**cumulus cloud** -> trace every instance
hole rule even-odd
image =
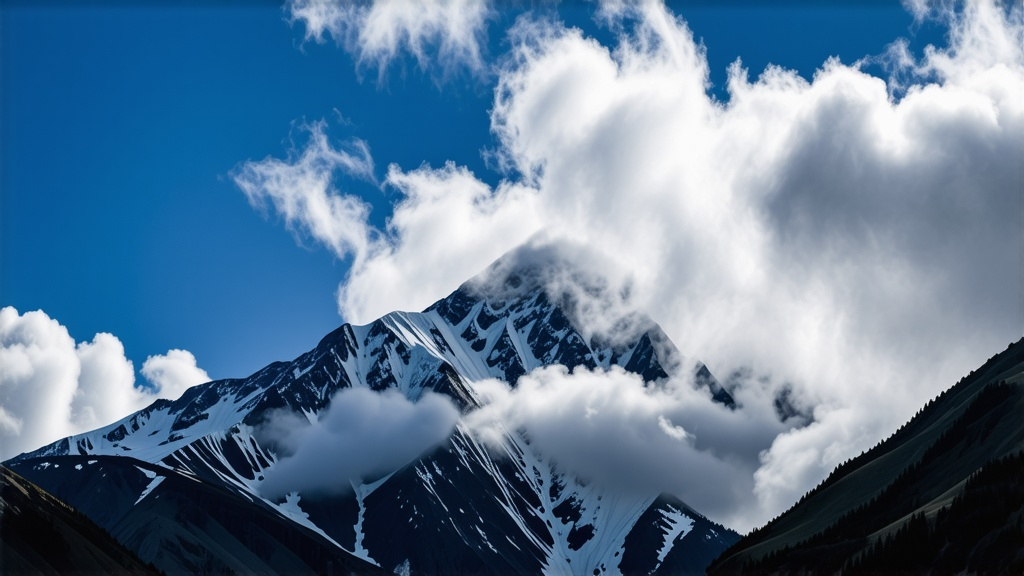
[[[179,349],[171,349],[164,355],[149,356],[144,363],[141,370],[142,375],[155,387],[156,392],[160,397],[169,398],[178,398],[187,388],[211,381],[208,374],[202,369],[197,366],[195,358],[191,352]]]
[[[351,490],[351,481],[373,480],[395,471],[444,441],[450,436],[459,417],[459,410],[445,397],[427,391],[415,403],[396,390],[375,392],[365,388],[348,388],[338,392],[325,412],[318,418],[310,418],[289,411],[273,413],[257,432],[262,441],[274,446],[281,459],[268,471],[258,490],[267,497],[278,498],[290,492],[311,493],[337,493]]]
[[[395,0],[374,0],[367,2],[350,2],[342,0],[291,0],[287,5],[292,22],[300,21],[305,25],[305,39],[323,43],[325,33],[351,53],[361,67],[375,66],[382,78],[388,66],[404,52],[415,58],[422,70],[437,64],[445,75],[464,68],[474,73],[482,73],[485,69],[482,55],[486,44],[486,26],[490,13],[486,0],[429,0],[414,2]]]
[[[772,401],[761,389],[789,389],[792,400],[814,410],[813,425],[780,433],[754,462],[752,492],[758,500],[739,525],[757,524],[780,512],[842,461],[889,434],[924,402],[1021,334],[1024,318],[1020,192],[1024,186],[1024,8],[979,0],[950,11],[948,46],[928,48],[920,60],[903,51],[900,91],[854,64],[827,60],[811,79],[771,66],[753,80],[739,61],[729,69],[727,102],[707,95],[707,60],[685,23],[657,2],[619,3],[604,11],[617,39],[610,47],[552,20],[522,18],[510,34],[513,50],[499,71],[490,123],[506,178],[493,190],[456,164],[406,171],[392,165],[384,182],[403,193],[390,222],[339,288],[339,308],[346,319],[362,323],[395,309],[422,309],[499,255],[541,232],[548,241],[585,244],[632,277],[633,300],[652,315],[684,352],[704,360],[719,376],[741,369],[764,377],[739,379],[739,396],[749,391],[747,406]],[[329,245],[330,236],[306,230]],[[687,421],[668,420],[690,432]]]
[[[195,367],[195,359],[187,351],[173,350],[166,356],[150,357],[143,369],[144,375],[149,378],[146,367],[152,365],[155,389],[136,386],[133,363],[125,357],[123,346],[119,339],[108,333],[97,333],[91,341],[76,343],[65,327],[40,310],[21,314],[12,307],[5,307],[0,312],[0,447],[0,461],[74,434],[90,430],[114,421],[146,406],[158,398],[175,398],[187,387],[209,379],[203,371]]]
[[[71,405],[71,416],[70,423],[75,433],[95,428],[114,421],[143,407],[154,399],[147,393],[135,387],[135,376],[133,363],[125,357],[124,348],[119,339],[108,333],[98,333],[91,342],[80,342],[72,350],[79,363],[77,383]],[[61,353],[70,355],[72,347],[61,346]],[[46,381],[36,384],[45,387]],[[66,335],[66,330],[62,327],[58,328]]]
[[[507,430],[522,430],[534,447],[564,470],[607,489],[633,491],[645,494],[671,492],[706,514],[731,526],[745,526],[741,509],[755,505],[753,483],[758,451],[767,448],[772,438],[784,429],[768,405],[762,403],[740,413],[711,402],[706,392],[694,387],[689,379],[671,380],[659,386],[646,386],[640,377],[615,366],[610,371],[578,369],[571,374],[562,366],[540,368],[521,378],[515,388],[494,379],[475,384],[483,406],[465,416],[465,426],[490,444],[499,446]]]

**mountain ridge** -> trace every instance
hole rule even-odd
[[[87,572],[113,574],[160,574],[156,568],[141,561],[125,547],[84,515],[6,467],[0,466],[0,535],[0,573],[9,574]]]
[[[621,366],[654,387],[682,365],[692,370],[694,384],[726,406],[733,400],[701,362],[687,362],[653,321],[638,316],[626,319],[634,333],[604,342],[595,332],[585,336],[562,307],[535,276],[524,278],[513,269],[503,277],[499,297],[482,294],[479,281],[471,281],[420,313],[394,312],[364,326],[345,324],[323,337],[316,347],[290,362],[274,362],[246,378],[214,381],[192,388],[175,401],[160,401],[111,425],[67,438],[11,460],[11,466],[42,485],[73,486],[73,466],[42,466],[61,459],[117,455],[149,463],[158,478],[182,476],[262,507],[274,516],[323,536],[355,559],[391,570],[491,573],[668,572],[696,573],[738,536],[667,495],[632,496],[611,493],[558,470],[556,464],[535,453],[528,440],[517,431],[508,431],[499,455],[459,427],[443,446],[383,478],[365,480],[345,494],[291,496],[281,503],[260,495],[260,482],[281,460],[259,437],[259,429],[271,412],[286,410],[314,421],[340,390],[357,386],[376,391],[396,390],[414,402],[427,391],[444,394],[462,411],[478,405],[473,382],[495,378],[514,386],[519,377],[541,366],[559,365],[590,370]],[[254,569],[260,566],[239,561],[238,554],[208,548],[201,554],[185,550],[175,529],[148,539],[139,536],[144,523],[132,521],[133,529],[119,533],[126,542],[149,542],[142,558],[160,560],[172,570],[196,569],[199,556],[214,559],[222,565]],[[152,495],[140,500],[175,498],[191,501],[202,496],[198,487],[190,494],[186,483],[169,481],[151,486]],[[70,501],[86,501],[96,494],[67,488],[61,494]],[[133,491],[146,490],[151,484],[135,478]],[[105,461],[104,465],[124,468],[125,462]]]

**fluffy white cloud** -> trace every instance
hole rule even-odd
[[[153,365],[155,390],[135,386],[134,364],[125,357],[122,343],[113,334],[97,333],[91,342],[76,343],[65,327],[40,310],[21,314],[12,307],[5,307],[0,312],[0,461],[69,435],[87,431],[114,421],[144,407],[158,398],[176,398],[186,386],[209,380],[204,372],[195,367],[195,360],[189,352],[177,350],[147,360],[146,366]]]
[[[141,374],[154,386],[157,396],[165,398],[178,398],[187,388],[211,381],[208,374],[202,369],[197,366],[195,358],[191,352],[179,349],[171,349],[164,355],[149,356],[143,364]]]
[[[749,394],[748,407],[772,398],[762,390],[791,386],[793,400],[814,408],[815,424],[781,433],[758,459],[750,482],[759,505],[745,508],[737,526],[750,526],[777,514],[840,462],[890,433],[923,403],[1019,335],[1024,318],[1020,193],[1024,178],[1024,8],[978,0],[955,12],[939,11],[950,25],[949,46],[929,49],[919,62],[902,52],[898,87],[853,65],[830,60],[808,81],[789,71],[771,66],[752,82],[739,62],[730,68],[727,103],[707,96],[707,60],[683,21],[656,2],[619,3],[604,10],[619,32],[611,47],[551,20],[521,20],[512,32],[513,51],[498,76],[491,122],[508,178],[493,191],[456,165],[407,171],[391,166],[386,182],[404,193],[391,220],[339,288],[339,306],[346,319],[362,323],[394,309],[422,309],[498,255],[540,232],[548,241],[584,244],[632,275],[635,300],[658,320],[682,350],[704,360],[720,376],[742,366],[768,380],[746,379],[737,395]],[[308,227],[307,232],[330,245],[330,238]]]
[[[524,242],[541,229],[536,190],[517,184],[505,184],[493,191],[466,170],[450,163],[439,169],[422,168],[405,173],[395,165],[390,166],[385,183],[401,192],[404,198],[395,206],[384,235],[372,257],[358,260],[350,270],[348,279],[338,290],[339,309],[345,318],[359,322],[370,321],[399,307],[410,306],[421,309],[456,288],[461,282],[478,273],[512,247]]]
[[[1,458],[6,458],[60,437],[70,427],[71,405],[74,399],[81,366],[75,352],[74,342],[64,328],[41,312],[30,312],[21,317],[14,308],[6,307],[0,311],[0,403],[3,411],[3,438]]]
[[[427,392],[414,403],[397,390],[387,390],[378,393],[365,388],[348,388],[340,391],[333,398],[329,407],[318,419],[309,420],[303,415],[286,411],[272,414],[257,432],[263,442],[274,446],[281,459],[268,473],[258,489],[268,497],[277,498],[290,492],[313,493],[336,493],[351,490],[350,481],[372,480],[393,472],[447,439],[451,434],[459,417],[459,411],[446,397]]]
[[[476,383],[484,406],[466,416],[465,425],[485,441],[499,446],[505,430],[524,430],[532,445],[562,469],[596,484],[619,491],[637,491],[645,494],[671,492],[717,520],[742,528],[748,528],[741,510],[756,505],[753,493],[753,474],[757,466],[757,451],[767,448],[772,438],[785,428],[777,419],[769,402],[738,413],[711,401],[707,393],[694,387],[689,380],[672,380],[646,388],[642,379],[615,366],[609,371],[580,369],[570,374],[563,366],[540,368],[521,378],[515,388],[496,380]]]
[[[482,54],[486,39],[486,25],[490,12],[486,0],[425,0],[414,2],[399,0],[373,0],[369,2],[350,2],[343,0],[291,0],[287,5],[292,21],[302,21],[306,29],[306,39],[322,42],[326,33],[350,52],[361,66],[376,66],[382,79],[388,65],[405,51],[415,58],[419,66],[424,69],[436,62],[446,75],[464,67],[477,74],[485,70]]]
[[[77,375],[77,385],[71,405],[71,417],[69,423],[74,431],[54,437],[51,441],[68,434],[89,430],[107,424],[143,407],[154,399],[150,395],[134,386],[135,376],[133,363],[125,357],[124,348],[119,339],[108,333],[98,333],[91,342],[82,342],[73,347],[73,356],[77,357],[80,368]],[[61,346],[61,352],[71,358],[72,347]],[[65,336],[66,329],[50,319]],[[44,388],[48,383],[44,381],[36,384]],[[25,314],[42,314],[38,311]],[[75,382],[71,380],[72,387]]]

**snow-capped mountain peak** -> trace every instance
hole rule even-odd
[[[733,402],[701,363],[687,363],[654,321],[630,311],[614,338],[580,325],[588,301],[619,300],[623,294],[598,280],[574,274],[556,276],[532,257],[524,264],[505,259],[420,313],[394,312],[364,326],[343,325],[323,338],[315,348],[290,362],[276,362],[246,378],[215,381],[192,388],[176,401],[160,401],[109,426],[65,439],[15,459],[25,467],[68,455],[119,455],[162,467],[234,492],[327,539],[344,550],[384,568],[407,567],[413,572],[449,571],[555,573],[653,572],[681,566],[704,567],[735,535],[709,522],[684,504],[659,494],[620,494],[580,481],[537,453],[521,431],[509,431],[500,449],[484,445],[460,423],[442,447],[383,477],[365,480],[335,494],[298,494],[280,501],[264,498],[259,485],[284,455],[259,432],[269,417],[283,410],[316,422],[341,390],[363,387],[377,392],[396,391],[414,402],[428,392],[444,395],[463,413],[480,405],[475,383],[494,378],[514,386],[520,377],[540,367],[556,365],[594,370],[618,366],[654,385],[682,366],[721,403]],[[162,486],[147,484],[145,498]]]

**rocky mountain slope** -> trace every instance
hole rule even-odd
[[[484,445],[460,424],[444,445],[394,472],[335,494],[293,494],[279,501],[261,496],[260,483],[281,456],[259,433],[269,414],[284,408],[316,421],[338,391],[352,387],[399,391],[413,401],[429,391],[445,395],[464,412],[479,404],[474,383],[492,377],[511,383],[535,368],[556,364],[594,369],[620,365],[654,387],[673,370],[693,370],[694,382],[717,401],[730,406],[733,400],[701,363],[688,363],[652,321],[632,316],[624,341],[608,342],[581,332],[572,297],[545,289],[541,269],[526,266],[504,271],[496,285],[493,276],[470,282],[421,313],[395,312],[365,326],[343,325],[293,362],[276,362],[245,379],[220,380],[194,387],[176,401],[162,401],[101,429],[68,438],[11,460],[8,466],[85,512],[147,561],[169,572],[193,572],[211,569],[241,572],[311,570],[322,572],[475,573],[585,574],[620,573],[703,573],[703,568],[738,536],[669,495],[618,493],[590,485],[563,471],[533,448],[522,431],[506,431],[500,451]]]
[[[0,574],[17,574],[89,573],[118,575],[143,574],[160,574],[153,566],[144,564],[139,558],[84,515],[5,467],[0,468]]]

